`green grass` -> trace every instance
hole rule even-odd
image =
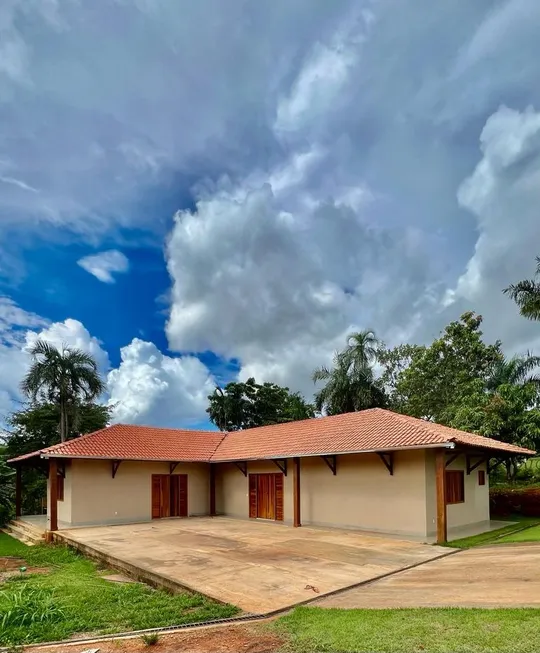
[[[539,649],[538,639],[540,632],[540,610],[531,609],[493,610],[465,609],[348,610],[300,607],[271,626],[287,638],[286,649],[300,653],[318,652],[346,653],[351,652],[380,653],[495,653],[536,653]]]
[[[6,534],[0,531],[0,556],[21,556],[27,552],[29,548],[25,545],[17,540]]]
[[[505,543],[510,542],[536,542],[540,541],[540,525],[505,536],[498,541]]]
[[[231,616],[237,613],[237,607],[220,604],[199,594],[185,593],[173,595],[161,590],[155,590],[143,584],[122,584],[105,581],[100,576],[95,563],[64,547],[43,545],[29,547],[0,532],[0,555],[24,557],[29,566],[51,568],[50,574],[23,574],[0,585],[0,645],[43,642],[64,639],[79,633],[110,633],[201,621]]]
[[[514,539],[526,528],[536,526],[540,524],[540,519],[535,517],[529,517],[518,516],[510,518],[511,522],[508,526],[492,531],[469,537],[447,542],[444,546],[464,549],[476,546],[495,544],[503,542],[525,541],[521,539]]]

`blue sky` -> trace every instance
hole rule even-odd
[[[538,80],[540,5],[536,0],[439,0],[278,0],[274,2],[235,0],[115,0],[89,3],[76,0],[3,0],[0,17],[0,418],[20,402],[18,383],[28,365],[27,347],[39,336],[87,349],[98,359],[118,421],[171,425],[204,425],[206,396],[218,382],[251,376],[284,384],[312,396],[311,369],[329,362],[351,329],[372,328],[389,344],[429,342],[450,321],[469,309],[483,314],[486,339],[501,338],[508,353],[540,349],[538,326],[523,320],[501,290],[511,282],[531,275],[540,249],[540,87]]]

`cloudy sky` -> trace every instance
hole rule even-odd
[[[229,0],[2,0],[0,7],[0,419],[21,402],[17,386],[28,364],[27,348],[38,337],[83,348],[94,354],[107,381],[116,421],[174,425],[204,425],[206,397],[216,383],[251,376],[288,385],[312,396],[311,369],[329,360],[350,329],[372,328],[389,344],[430,342],[445,324],[469,309],[483,314],[486,339],[501,338],[508,353],[540,349],[540,327],[523,319],[501,290],[510,283],[532,275],[540,244],[540,5],[536,0]]]

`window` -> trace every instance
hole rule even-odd
[[[451,470],[446,472],[446,504],[455,504],[464,502],[464,471]]]
[[[57,500],[59,501],[63,501],[64,499],[64,476],[63,476],[59,474],[57,476]]]
[[[478,473],[478,483],[480,486],[484,486],[486,484],[485,471],[483,470],[479,470]]]

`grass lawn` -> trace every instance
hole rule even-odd
[[[64,639],[78,633],[107,633],[194,622],[232,616],[239,611],[233,606],[220,604],[201,595],[186,593],[173,595],[161,590],[155,590],[143,584],[123,584],[107,582],[100,577],[105,571],[98,569],[95,563],[64,547],[43,545],[29,547],[0,532],[0,556],[17,556],[25,559],[30,567],[50,567],[50,574],[24,574],[0,584],[0,645],[43,642]]]
[[[540,630],[540,610],[530,609],[487,610],[473,609],[413,609],[391,610],[347,610],[300,607],[270,626],[288,639],[287,649],[300,653],[319,652],[346,653],[350,652],[381,653],[505,653],[537,653]]]
[[[499,542],[536,542],[540,541],[540,525],[531,528],[510,534],[500,538]]]
[[[504,542],[535,541],[540,539],[538,528],[530,528],[540,526],[540,519],[536,517],[529,517],[517,516],[510,518],[511,523],[507,526],[493,531],[469,537],[447,542],[445,546],[453,548],[468,548],[476,546],[494,544]],[[525,539],[527,533],[531,534]]]

